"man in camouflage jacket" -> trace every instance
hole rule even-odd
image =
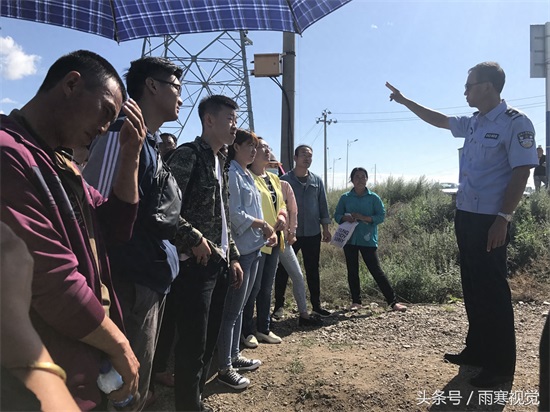
[[[242,282],[242,271],[238,261],[239,253],[230,235],[228,204],[227,175],[224,169],[225,157],[220,151],[223,146],[232,144],[235,138],[237,104],[226,96],[214,95],[202,100],[198,109],[203,128],[202,135],[193,142],[180,146],[170,157],[168,162],[183,194],[181,214],[181,224],[174,242],[180,254],[180,273],[173,285],[177,307],[176,321],[178,330],[178,338],[175,351],[175,402],[176,410],[206,411],[211,409],[200,400],[207,376],[209,364],[216,344],[227,287],[229,274],[231,287],[239,288]]]

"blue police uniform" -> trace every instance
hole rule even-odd
[[[464,299],[469,325],[465,348],[463,354],[487,370],[499,375],[514,376],[516,355],[513,310],[510,291],[507,279],[506,248],[510,238],[507,234],[505,245],[486,252],[488,232],[501,210],[506,189],[510,181],[513,169],[520,166],[534,167],[537,163],[534,128],[531,122],[525,115],[510,107],[503,101],[484,116],[476,112],[473,116],[449,117],[450,130],[455,137],[464,137],[465,141],[460,160],[459,188],[456,201],[455,230],[460,254],[461,276]]]
[[[506,188],[510,180],[513,168],[520,166],[527,166],[534,167],[538,165],[535,142],[535,133],[531,121],[522,113],[508,106],[504,100],[486,115],[480,115],[476,112],[473,116],[455,117],[449,117],[450,129],[454,136],[466,138],[460,161],[460,168],[459,187],[456,199],[457,209],[475,213],[490,214],[496,215],[500,210]]]

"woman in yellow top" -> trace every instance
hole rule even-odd
[[[249,348],[256,348],[259,341],[270,343],[279,343],[283,340],[270,330],[270,309],[273,285],[278,263],[279,252],[284,246],[284,233],[287,217],[286,207],[284,201],[278,176],[266,170],[270,157],[270,147],[264,139],[258,136],[259,142],[256,156],[253,163],[249,167],[261,196],[261,204],[264,220],[275,229],[278,235],[278,244],[272,247],[266,245],[262,249],[255,282],[243,312],[242,337],[243,344]],[[254,306],[256,306],[257,314],[256,335],[254,335],[254,327],[253,322]]]

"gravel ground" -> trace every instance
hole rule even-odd
[[[443,362],[442,357],[445,352],[460,352],[468,325],[463,304],[459,302],[448,305],[411,305],[406,313],[389,312],[375,304],[353,314],[340,309],[327,319],[323,328],[299,328],[294,313],[273,325],[273,331],[284,339],[280,345],[262,344],[255,350],[246,349],[243,354],[248,357],[261,359],[264,365],[258,370],[247,374],[251,381],[250,387],[239,393],[216,382],[215,375],[208,383],[205,392],[205,402],[217,411],[384,411],[462,411],[466,410],[520,412],[536,411],[538,399],[538,347],[542,329],[550,304],[515,303],[515,315],[517,346],[517,368],[514,383],[486,391],[476,390],[466,382],[477,372],[477,368],[461,367]],[[174,410],[172,389],[158,387],[159,399],[149,410],[167,411]]]

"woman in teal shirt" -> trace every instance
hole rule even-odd
[[[352,300],[350,311],[361,309],[361,292],[359,276],[359,251],[366,265],[382,292],[387,302],[393,310],[405,312],[407,307],[397,301],[396,295],[380,265],[377,252],[378,242],[378,233],[377,226],[384,221],[385,215],[384,204],[378,195],[367,188],[368,174],[364,168],[356,167],[351,171],[350,179],[354,186],[352,190],[342,195],[335,210],[334,218],[337,223],[350,222],[358,222],[353,234],[344,247],[348,275],[348,279]]]

